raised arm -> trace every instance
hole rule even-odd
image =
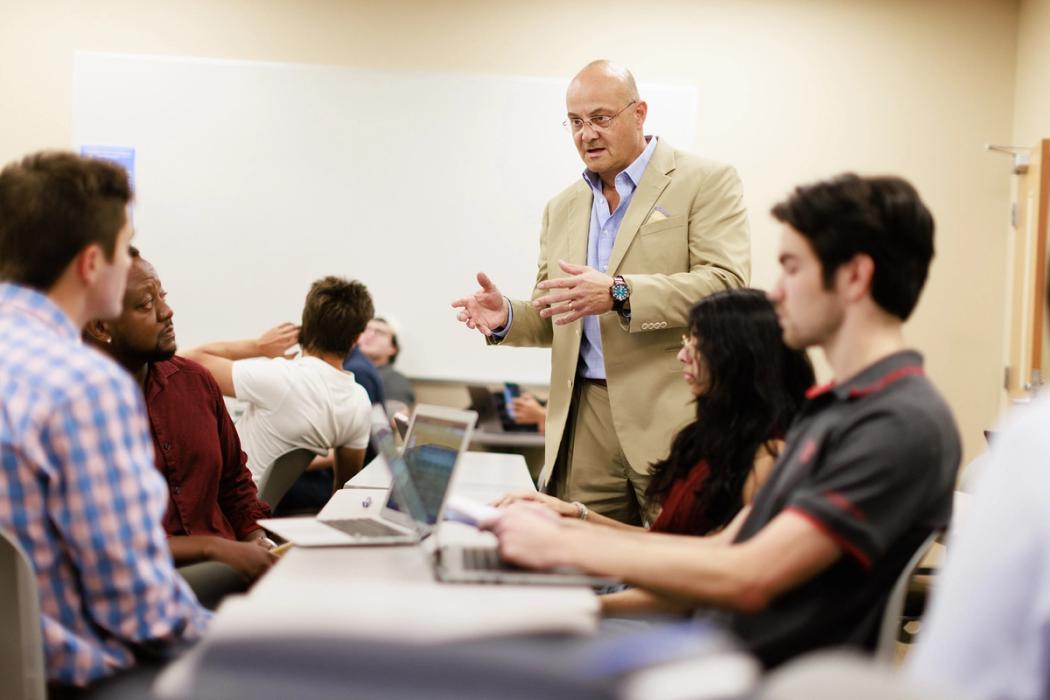
[[[259,357],[275,357],[290,356],[292,349],[298,342],[299,326],[289,323],[283,323],[268,330],[255,339],[232,341],[219,341],[197,347],[179,354],[204,366],[214,378],[225,396],[236,397],[232,374],[233,362],[237,360]]]

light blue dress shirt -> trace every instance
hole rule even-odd
[[[593,193],[588,244],[587,265],[607,275],[610,256],[621,224],[629,204],[655,149],[657,138],[651,136],[647,146],[638,158],[615,178],[614,184],[620,200],[615,212],[609,212],[609,204],[604,194],[600,176],[588,170],[583,172],[583,176]],[[602,379],[606,377],[600,328],[598,316],[583,316],[583,334],[580,351],[581,364],[578,373],[585,378]]]
[[[609,203],[603,192],[601,179],[597,173],[585,169],[582,176],[592,191],[593,197],[588,242],[587,265],[608,275],[608,264],[619,229],[629,204],[656,147],[657,137],[649,136],[647,148],[627,168],[616,176],[614,184],[620,200],[615,212],[609,212]],[[604,379],[606,375],[599,322],[597,316],[586,316],[582,318],[583,336],[581,340],[579,375],[593,379]],[[502,329],[493,333],[498,337],[505,337],[513,321],[512,310],[507,325]]]

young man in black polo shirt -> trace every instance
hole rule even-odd
[[[836,646],[873,648],[884,603],[906,561],[931,532],[947,526],[961,445],[949,408],[924,375],[921,356],[905,349],[901,327],[917,303],[933,253],[933,219],[912,186],[897,178],[868,178],[846,175],[797,189],[772,212],[783,225],[780,248],[781,278],[770,295],[777,308],[786,343],[795,348],[820,346],[832,369],[834,381],[810,391],[810,399],[786,437],[786,446],[771,476],[753,501],[721,534],[703,538],[627,532],[559,519],[538,507],[512,506],[491,524],[505,559],[536,568],[572,565],[597,574],[617,576],[639,588],[639,609],[723,608],[727,624],[768,667],[813,649]]]

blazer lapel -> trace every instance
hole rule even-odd
[[[585,265],[587,261],[587,250],[589,235],[591,211],[593,200],[593,194],[585,183],[580,183],[577,192],[570,202],[567,214],[567,226],[568,236],[567,261],[574,264]],[[558,261],[554,260],[550,262],[556,269]],[[565,276],[558,268],[556,276]]]
[[[630,204],[619,229],[609,260],[608,274],[613,274],[617,271],[628,249],[641,226],[647,218],[670,181],[669,173],[675,169],[673,150],[661,138],[658,142],[651,159],[632,197]]]

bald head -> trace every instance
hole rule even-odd
[[[591,83],[596,81],[604,84],[621,96],[625,103],[632,100],[641,101],[634,76],[625,66],[606,59],[599,59],[588,64],[576,74],[570,84],[569,89],[570,93],[580,83]]]
[[[607,185],[612,186],[616,175],[628,167],[645,150],[644,123],[648,106],[640,99],[634,77],[625,67],[607,60],[597,60],[585,66],[571,81],[566,94],[567,118],[571,124],[574,143],[587,169],[599,175]]]

